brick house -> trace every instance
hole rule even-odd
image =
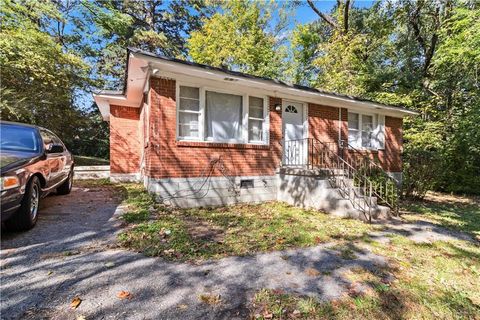
[[[353,164],[356,157],[368,158],[397,181],[401,181],[402,161],[402,118],[415,113],[402,108],[296,85],[289,85],[282,82],[156,55],[129,48],[124,92],[103,91],[93,96],[105,121],[110,121],[110,167],[112,181],[133,180],[142,181],[147,189],[166,201],[184,207],[228,204],[238,202],[258,202],[278,199],[302,206],[315,207],[335,213],[335,209],[325,209],[325,205],[336,207],[349,197],[331,193],[339,186],[320,177],[330,177],[340,170],[339,164],[357,169]]]

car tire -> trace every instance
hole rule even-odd
[[[28,230],[34,227],[37,221],[41,195],[41,186],[38,177],[34,176],[28,183],[26,188],[25,193],[21,202],[21,206],[13,216],[5,222],[5,226],[10,230],[17,231],[23,231]]]
[[[70,193],[73,186],[73,168],[72,168],[69,173],[68,177],[56,190],[58,195],[66,195]]]

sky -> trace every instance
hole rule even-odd
[[[297,8],[295,16],[295,20],[304,24],[310,22],[314,21],[318,19],[318,17],[309,6],[306,1],[302,1],[302,4]],[[335,1],[324,0],[326,1],[313,1],[318,9],[323,12],[330,12],[337,2]],[[353,2],[353,6],[360,8],[367,8],[373,5],[374,1],[358,0]]]

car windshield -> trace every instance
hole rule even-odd
[[[20,151],[27,152],[39,152],[40,147],[38,139],[36,133],[36,129],[29,127],[25,127],[17,125],[1,124],[0,127],[0,150]]]

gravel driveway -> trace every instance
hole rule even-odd
[[[374,271],[386,266],[386,259],[359,248],[355,258],[345,258],[330,244],[304,249],[266,253],[248,257],[231,257],[198,265],[167,262],[159,258],[149,258],[140,254],[117,248],[115,239],[119,226],[118,216],[121,212],[119,202],[109,190],[104,188],[75,188],[69,196],[51,196],[44,199],[37,226],[28,232],[15,234],[2,232],[1,255],[1,319],[77,319],[82,316],[88,319],[245,319],[248,315],[248,303],[255,291],[264,288],[276,289],[313,296],[325,300],[336,299],[347,293],[352,284],[344,276],[344,271],[359,266]],[[70,309],[70,302],[77,296],[83,300],[76,310]],[[205,303],[200,297],[219,297],[216,304]],[[117,296],[120,291],[128,291],[131,295],[129,299],[121,299]],[[386,234],[382,233],[371,236],[383,239]],[[423,226],[417,231],[433,229]]]

